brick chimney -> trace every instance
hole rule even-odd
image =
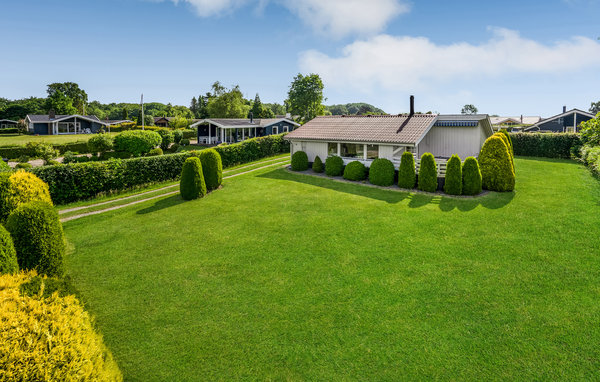
[[[253,122],[253,113],[252,110],[249,114],[250,120],[251,125]]]
[[[567,109],[567,107],[565,106],[563,106],[563,113],[566,113]]]
[[[54,119],[56,118],[55,111],[54,109],[50,109],[49,112],[49,119]]]

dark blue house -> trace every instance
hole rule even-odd
[[[5,119],[0,119],[0,129],[9,128],[16,128],[18,123],[17,121]]]
[[[76,134],[95,133],[99,132],[101,128],[108,124],[100,120],[95,116],[71,115],[57,115],[51,113],[47,115],[27,115],[25,120],[28,126],[29,132],[34,134],[43,135],[72,134]]]
[[[593,114],[577,109],[573,109],[567,112],[566,107],[563,107],[563,113],[554,116],[549,118],[543,119],[536,123],[524,129],[525,132],[579,132],[579,125],[583,122],[591,119],[595,117]]]
[[[191,125],[191,128],[197,127],[198,131],[198,143],[203,144],[235,143],[250,138],[272,135],[291,132],[301,125],[288,118],[280,118],[258,119],[248,118],[250,119],[203,119]]]

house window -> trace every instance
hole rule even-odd
[[[279,133],[278,128],[278,126],[273,126],[272,129],[272,134],[274,134],[274,135]]]
[[[378,145],[367,145],[367,159],[377,159],[378,157]]]
[[[288,126],[284,126],[283,128],[283,132],[287,133],[288,131],[289,133],[289,127]]]
[[[341,155],[342,157],[351,158],[358,158],[362,159],[364,156],[364,145],[362,144],[354,144],[344,143],[342,144],[341,145]]]
[[[328,143],[328,156],[336,156],[338,153],[338,149],[337,151],[338,145],[337,143]]]
[[[408,146],[407,148],[406,146],[406,151],[410,152],[414,154],[415,152],[415,147],[413,146]]]

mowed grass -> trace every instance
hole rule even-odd
[[[25,135],[11,134],[9,135],[0,135],[0,146],[24,145],[29,142],[45,142],[53,144],[58,144],[78,142],[86,142],[96,134],[76,134],[54,135],[42,135],[38,136],[32,135]],[[109,133],[112,135],[116,135],[116,133]]]
[[[184,202],[176,195],[64,224],[72,252],[67,256],[67,270],[128,380],[368,380],[442,379],[447,380],[588,380],[600,379],[600,186],[585,168],[571,161],[516,158],[518,178],[516,192],[463,199],[389,191],[291,173],[283,169],[267,169],[226,180],[223,188],[198,201]]]

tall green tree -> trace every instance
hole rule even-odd
[[[465,104],[461,111],[461,114],[477,114],[478,110],[474,105],[470,104]]]
[[[52,97],[54,94],[59,92],[71,100],[72,105],[76,108],[76,113],[83,114],[88,101],[88,95],[84,90],[80,88],[78,84],[73,82],[65,82],[63,83],[54,83],[47,85],[47,93],[49,97]]]
[[[128,111],[126,107],[124,107],[122,111],[122,118],[123,120],[127,120],[129,118]]]
[[[207,107],[207,111],[211,118],[246,118],[250,109],[245,100],[239,86],[236,86],[230,90],[215,91],[213,87],[214,94],[221,94],[209,100]]]
[[[589,112],[595,115],[599,113],[600,113],[600,101],[596,101],[598,102],[592,102],[590,107]]]
[[[267,107],[263,104],[262,103],[258,94],[259,93],[257,93],[253,102],[251,111],[252,113],[254,118],[273,118],[274,114],[272,110],[268,107]]]
[[[78,113],[77,108],[73,106],[73,102],[71,98],[67,97],[62,91],[55,92],[46,99],[46,108],[48,111],[53,109],[56,114],[74,114]]]
[[[324,86],[319,74],[313,74],[305,75],[299,74],[293,79],[288,92],[288,98],[286,102],[288,106],[288,111],[295,115],[299,115],[302,121],[306,122],[319,115],[323,115],[325,110],[322,103],[325,99],[323,97],[323,92]]]

